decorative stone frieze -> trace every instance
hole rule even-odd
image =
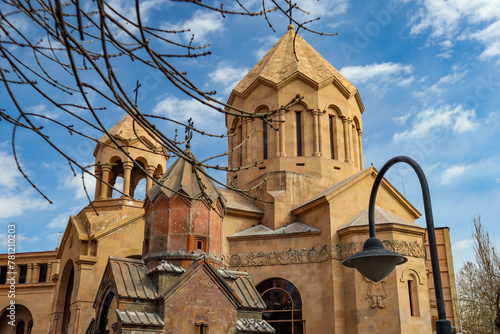
[[[308,249],[280,251],[262,252],[238,253],[223,257],[224,264],[229,267],[242,267],[282,265],[324,262],[331,259],[342,260],[362,250],[364,244],[354,242],[346,244],[339,244],[332,246],[315,247]],[[425,258],[425,251],[424,246],[416,242],[410,242],[394,240],[383,240],[384,248],[395,251],[405,256],[420,258]]]

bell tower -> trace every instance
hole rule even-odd
[[[127,114],[114,127],[109,130],[109,134],[129,156],[117,148],[116,145],[106,133],[99,141],[94,152],[96,165],[95,169],[95,173],[102,181],[98,179],[96,183],[95,196],[95,200],[101,201],[111,199],[112,197],[112,189],[109,185],[114,186],[119,178],[123,178],[123,185],[121,188],[122,194],[118,197],[125,198],[138,198],[135,189],[138,184],[142,179],[146,178],[146,192],[151,189],[153,182],[152,178],[159,179],[163,174],[168,157],[163,146],[154,139],[143,128],[137,124],[131,116]],[[145,176],[144,169],[150,177]],[[142,194],[143,198],[146,194]]]
[[[301,97],[300,101],[290,107],[267,116],[268,123],[256,118],[245,118],[232,115],[226,115],[226,125],[229,136],[228,146],[229,150],[228,165],[233,171],[228,174],[227,184],[242,189],[253,189],[252,196],[273,202],[269,204],[258,201],[251,202],[266,212],[262,223],[274,229],[293,222],[294,218],[289,211],[296,205],[302,203],[329,186],[363,170],[362,133],[362,115],[364,107],[357,89],[296,32],[291,24],[286,33],[274,46],[236,86],[229,97],[228,104],[255,114],[266,113],[287,105],[296,97]]]

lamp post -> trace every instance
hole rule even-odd
[[[356,268],[362,275],[375,282],[379,281],[386,277],[391,273],[395,266],[407,262],[407,259],[398,253],[384,249],[382,242],[376,237],[375,228],[375,204],[377,192],[380,184],[385,174],[390,167],[399,162],[404,162],[411,166],[417,174],[422,190],[428,236],[436,299],[438,314],[438,319],[436,322],[436,334],[452,334],[450,321],[446,319],[446,315],[440,271],[436,240],[429,189],[428,183],[422,169],[415,160],[405,156],[398,156],[389,160],[380,170],[374,182],[370,197],[368,213],[370,238],[365,243],[362,251],[351,256],[343,262],[344,266]]]

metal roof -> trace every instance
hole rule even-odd
[[[116,313],[122,324],[126,325],[153,326],[164,326],[165,324],[161,317],[157,313],[134,311],[120,311],[116,308]]]
[[[119,297],[126,297],[138,299],[157,299],[157,295],[150,279],[146,272],[146,268],[141,259],[140,260],[110,257],[109,263],[114,279]]]
[[[237,318],[237,329],[238,333],[275,333],[275,329],[268,323],[264,320],[255,319],[241,318]]]

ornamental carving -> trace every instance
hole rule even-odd
[[[223,257],[224,265],[231,267],[240,267],[265,266],[312,263],[318,263],[333,259],[338,260],[343,260],[363,249],[363,243],[354,242],[346,244],[337,244],[334,246],[313,247],[309,249],[294,250],[290,249],[286,251],[255,252],[247,253],[237,253]],[[425,248],[416,242],[410,242],[394,240],[384,240],[383,243],[385,248],[399,253],[404,256],[419,258],[425,258]]]
[[[368,284],[367,293],[367,298],[369,302],[371,308],[385,308],[383,301],[387,296],[385,285],[386,279],[378,282],[374,282],[370,280],[365,278],[365,280]]]

